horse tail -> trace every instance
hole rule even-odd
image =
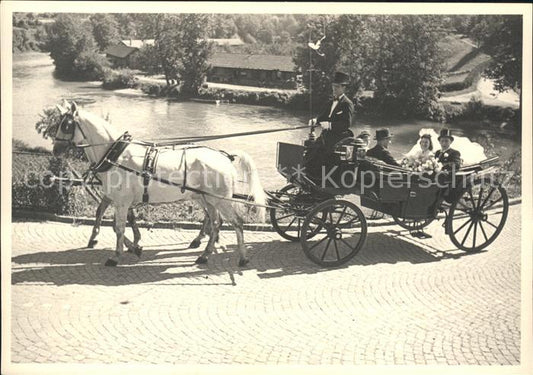
[[[237,179],[247,184],[249,188],[247,193],[249,198],[252,198],[254,203],[264,206],[267,200],[265,192],[260,181],[258,172],[254,162],[248,154],[243,151],[235,151],[230,155],[235,157],[234,164],[238,174]],[[255,213],[255,219],[260,222],[264,222],[265,220],[266,208],[259,206],[250,206],[247,207],[252,208]],[[242,204],[238,205],[242,207]]]

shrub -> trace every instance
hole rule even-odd
[[[445,92],[458,91],[463,90],[477,84],[483,72],[488,66],[490,63],[490,61],[485,61],[472,69],[466,76],[463,80],[459,81],[450,80],[451,82],[442,85],[438,87],[441,92]]]
[[[104,70],[109,67],[109,63],[105,57],[100,55],[93,51],[85,51],[78,55],[74,61],[72,70],[78,79],[85,80],[92,80],[90,81],[101,80],[104,76]]]
[[[473,98],[469,102],[456,104],[452,103],[442,103],[443,110],[447,122],[462,120],[485,121],[493,121],[499,123],[508,123],[519,129],[521,125],[520,109],[515,109],[508,107],[491,106],[485,105],[480,101]]]
[[[46,168],[46,157],[29,155],[20,155],[14,154],[14,158],[13,168],[18,170],[13,174],[12,189],[12,206],[15,208],[38,209],[43,209],[53,213],[60,214],[67,213],[68,209],[69,198],[66,190],[51,184],[49,177],[53,175],[61,175],[61,171],[65,169],[65,162],[60,159],[53,157],[48,158],[48,165]],[[36,162],[35,158],[41,158]]]
[[[50,108],[46,108],[43,110],[43,114],[39,114],[40,120],[36,123],[35,127],[38,133],[40,133],[45,139],[56,134],[59,125],[60,119],[60,115],[59,111],[55,106]]]
[[[132,71],[128,69],[118,70],[112,70],[110,69],[105,71],[102,87],[109,90],[128,88],[136,88],[139,84],[137,79]]]
[[[13,139],[12,142],[12,150],[15,151],[25,152],[29,153],[48,154],[50,153],[49,150],[43,147],[37,146],[39,147],[34,147],[30,146],[25,142],[17,139]]]

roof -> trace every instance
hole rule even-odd
[[[129,47],[122,44],[117,44],[119,45],[114,45],[109,47],[105,50],[105,54],[108,55],[119,58],[124,58],[128,56],[133,52],[138,50],[137,48],[133,47]]]
[[[122,40],[121,43],[126,46],[138,48],[144,47],[142,46],[146,45],[154,45],[155,41],[154,39],[148,39],[144,40],[138,39],[129,39],[125,40]],[[229,45],[231,46],[242,45],[245,43],[239,38],[209,38],[206,40],[213,42],[218,45]]]
[[[128,46],[138,48],[140,48],[144,46],[145,45],[154,45],[154,39],[138,40],[140,39],[129,39],[127,40],[123,40],[120,42],[126,46]]]
[[[237,54],[225,53],[215,53],[208,63],[215,67],[249,69],[258,70],[277,70],[287,72],[295,72],[295,64],[294,64],[291,56],[263,55]]]
[[[206,40],[213,42],[218,45],[226,45],[233,46],[242,45],[245,43],[239,38],[209,38]]]

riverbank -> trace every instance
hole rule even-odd
[[[298,127],[307,123],[309,111],[293,111],[290,106],[280,109],[265,104],[261,106],[234,104],[213,105],[146,95],[138,89],[103,90],[98,82],[67,82],[58,80],[53,74],[54,67],[51,58],[44,54],[29,54],[13,63],[13,138],[23,140],[32,146],[41,146],[49,151],[52,141],[43,139],[35,130],[35,124],[40,118],[43,108],[53,107],[64,98],[84,103],[84,109],[102,118],[107,119],[118,132],[129,131],[136,139],[151,140],[163,137],[210,135]],[[300,130],[211,141],[208,146],[227,151],[243,150],[251,156],[259,170],[263,186],[268,190],[278,189],[286,182],[278,173],[275,165],[277,144],[281,142],[299,144],[307,137],[307,130]],[[464,136],[483,145],[485,150],[497,153],[503,162],[514,159],[512,170],[516,170],[519,177],[520,155],[515,153],[521,149],[519,132],[512,133],[507,125],[500,129],[500,123],[480,120],[476,107],[472,106],[471,113],[476,114],[469,123],[459,123],[450,126],[455,134]],[[433,121],[375,118],[363,115],[358,107],[353,130],[356,134],[363,130],[373,133],[379,128],[389,127],[395,135],[391,151],[396,158],[401,158],[417,140],[421,129],[428,128],[437,130],[443,125]],[[24,189],[18,184],[15,191],[18,206],[38,210],[41,203],[55,213],[56,203],[44,200],[48,193],[37,189]],[[34,161],[30,156],[14,156],[13,170],[25,172],[34,170],[36,179],[51,169],[47,154]],[[64,208],[65,212],[86,210],[86,216],[92,217],[97,207],[82,199],[78,205],[74,193],[72,200],[66,200],[70,207]],[[188,214],[189,210],[200,220],[203,214],[188,206],[164,208],[149,215],[172,215],[175,210]],[[79,172],[86,170],[87,165],[76,167]],[[255,95],[247,98],[255,99]],[[21,181],[13,179],[13,183]]]
[[[273,89],[261,87],[241,86],[207,82],[201,87],[197,95],[191,98],[184,98],[180,93],[178,85],[167,85],[166,81],[160,76],[146,76],[133,71],[124,70],[110,73],[103,83],[103,87],[107,89],[129,89],[128,94],[133,95],[142,93],[154,97],[163,97],[178,100],[194,100],[206,103],[228,103],[267,106],[285,109],[305,111],[309,108],[309,97],[306,91]],[[520,102],[517,94],[511,91],[499,93],[492,88],[492,81],[485,79],[479,79],[473,89],[445,93],[439,100],[442,117],[448,123],[466,120],[477,120],[483,122],[491,122],[496,126],[506,126],[515,131],[520,130]],[[356,112],[370,116],[382,118],[387,118],[387,114],[380,109],[379,104],[367,93],[357,100]]]

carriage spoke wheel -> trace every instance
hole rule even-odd
[[[316,264],[327,267],[333,267],[341,265],[347,262],[357,254],[364,244],[367,234],[367,224],[363,212],[354,204],[344,200],[329,200],[317,206],[308,214],[302,228],[301,245],[307,257]],[[316,233],[312,239],[307,235],[318,227],[321,229]]]
[[[279,235],[288,240],[295,242],[300,240],[302,230],[302,226],[305,218],[316,202],[309,199],[310,195],[305,196],[303,191],[298,187],[290,183],[274,194],[283,203],[287,205],[288,209],[280,208],[270,208],[270,214],[271,224]],[[307,235],[311,238],[321,229],[319,225],[312,225]]]
[[[459,197],[451,205],[447,221],[447,231],[453,244],[460,249],[470,252],[478,251],[488,246],[495,240],[502,230],[507,218],[509,203],[506,191],[502,186],[483,181],[475,183],[463,190]]]
[[[419,220],[417,219],[411,219],[401,218],[393,215],[393,218],[396,224],[403,228],[407,230],[413,231],[417,231],[422,229],[429,225],[432,221],[433,223],[434,218],[428,218]]]

